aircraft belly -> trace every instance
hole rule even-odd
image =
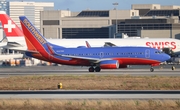
[[[159,61],[155,60],[148,59],[134,58],[120,58],[115,60],[118,60],[120,65],[148,65],[156,63],[159,63]]]

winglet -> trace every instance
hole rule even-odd
[[[89,41],[85,41],[86,43],[87,48],[91,48],[91,45],[87,42]]]

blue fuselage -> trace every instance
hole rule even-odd
[[[86,66],[90,65],[89,61],[94,60],[92,59],[99,60],[116,60],[122,65],[140,65],[144,64],[145,65],[149,65],[163,62],[170,59],[170,56],[156,49],[147,47],[111,47],[87,48],[60,48],[56,46],[54,46],[53,49],[55,53],[58,53],[55,55],[51,55],[50,54],[48,51],[44,52],[40,52],[42,56],[43,56],[49,61],[56,63],[72,65],[86,65]],[[43,55],[45,54],[49,54],[49,55]],[[33,56],[33,53],[32,55],[29,56]]]

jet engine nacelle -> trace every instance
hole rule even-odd
[[[119,68],[119,62],[116,60],[104,60],[106,61],[101,61],[100,64],[100,68],[103,69],[115,69]]]

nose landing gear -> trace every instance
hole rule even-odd
[[[172,70],[175,70],[175,66],[172,66]]]

